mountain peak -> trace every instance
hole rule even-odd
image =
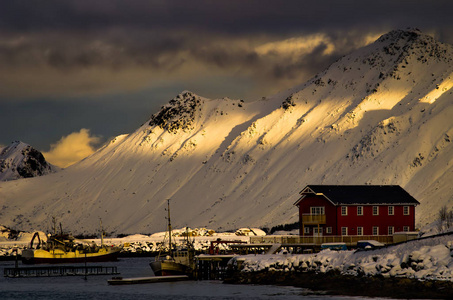
[[[405,30],[400,29],[394,30],[382,35],[377,41],[378,42],[383,42],[387,41],[396,42],[400,40],[412,40],[418,38],[423,35],[421,31],[417,28],[408,28]]]
[[[415,55],[419,61],[426,62],[431,59],[447,62],[451,61],[451,51],[449,51],[450,45],[443,44],[431,36],[424,34],[419,29],[409,29],[405,30],[394,30],[381,36],[375,43],[383,44],[383,49],[386,54],[394,55],[398,55],[399,61],[404,57]]]
[[[183,91],[171,100],[170,100],[168,104],[164,105],[159,112],[151,116],[149,123],[150,126],[157,126],[170,132],[175,133],[179,130],[186,131],[192,129],[195,118],[196,111],[197,111],[204,101],[201,97],[189,91]]]
[[[11,180],[30,177],[41,176],[55,171],[55,167],[47,163],[42,153],[31,146],[25,143],[19,141],[15,141],[10,145],[1,149],[0,150],[0,181]]]
[[[388,82],[393,79],[411,90],[416,89],[417,85],[411,85],[417,82],[423,81],[427,73],[433,78],[434,87],[450,76],[450,69],[453,65],[453,47],[448,44],[444,44],[416,29],[408,29],[406,30],[395,30],[383,35],[373,43],[341,58],[322,72],[318,74],[308,83],[312,85],[312,95],[305,95],[304,100],[314,99],[314,95],[321,92],[326,93],[339,86],[343,86],[348,91],[358,94],[364,91],[363,98],[384,88],[384,90],[395,87],[395,83]],[[383,88],[383,83],[387,80],[387,85]]]

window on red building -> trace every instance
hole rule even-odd
[[[343,236],[347,236],[348,234],[348,228],[346,227],[342,227],[341,229],[341,233]]]
[[[379,227],[377,226],[373,226],[372,230],[372,234],[375,235],[379,235]]]
[[[403,214],[405,215],[409,215],[410,214],[409,207],[410,206],[404,206],[403,209]]]
[[[325,213],[325,207],[310,207],[311,209],[311,215],[324,215]]]
[[[363,227],[357,227],[357,235],[363,235]]]
[[[357,214],[358,216],[362,216],[363,214],[363,206],[357,206]]]
[[[388,235],[392,235],[394,232],[394,227],[393,226],[389,226],[388,229]]]
[[[389,206],[388,209],[388,215],[394,215],[394,206]]]
[[[341,206],[341,215],[343,216],[347,216],[348,214],[348,207],[346,206]]]
[[[379,207],[377,206],[373,206],[373,215],[377,216],[378,214],[379,216]]]

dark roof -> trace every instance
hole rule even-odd
[[[322,194],[335,205],[370,204],[397,204],[418,205],[420,203],[401,187],[397,185],[308,185],[299,193],[303,196],[294,204],[297,206],[306,194]]]

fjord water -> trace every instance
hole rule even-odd
[[[125,300],[130,299],[302,299],[363,299],[363,297],[328,296],[320,294],[313,294],[308,290],[300,288],[263,285],[238,285],[224,284],[220,281],[194,281],[172,282],[115,286],[108,285],[107,281],[113,275],[104,275],[88,276],[86,280],[81,276],[44,277],[24,278],[7,278],[2,276],[0,280],[0,299],[5,300],[19,299],[23,300],[34,299],[62,299],[66,300],[81,299]],[[122,278],[153,276],[149,264],[150,258],[123,258],[116,262],[104,263],[97,264],[104,266],[117,266],[119,274]],[[14,267],[14,262],[0,262],[1,269]],[[24,266],[19,263],[20,268]]]

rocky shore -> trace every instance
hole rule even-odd
[[[244,255],[233,258],[229,263],[229,273],[225,282],[232,283],[285,285],[305,288],[325,294],[378,297],[425,299],[453,299],[453,234],[449,233],[399,244],[389,245],[384,248],[361,251],[350,250],[338,251],[324,250],[318,253],[306,254],[293,254],[285,252],[274,254],[252,255]]]
[[[331,295],[366,296],[369,297],[388,297],[402,299],[453,299],[453,282],[449,281],[431,280],[420,280],[401,277],[396,277],[386,278],[382,276],[361,276],[343,275],[336,271],[331,271],[326,273],[306,272],[292,272],[270,271],[246,272],[234,271],[229,273],[224,282],[232,284],[246,284],[279,285],[292,286],[310,289],[316,293]]]

